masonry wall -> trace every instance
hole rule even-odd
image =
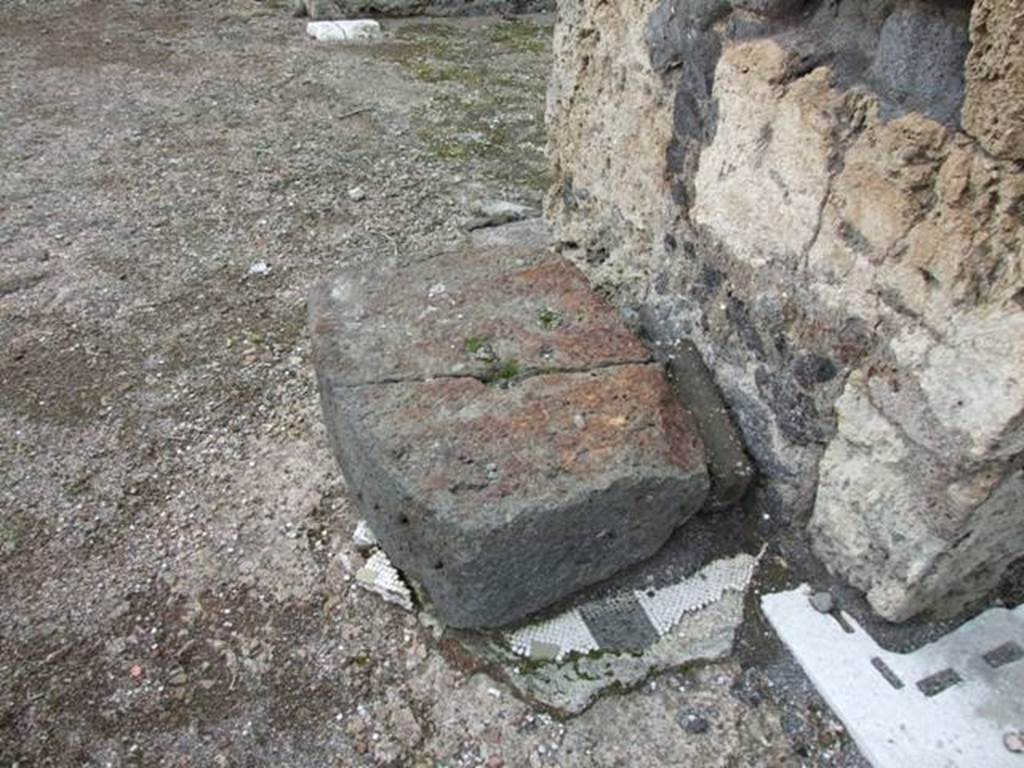
[[[1024,1],[826,0],[560,0],[548,114],[555,183],[546,206],[563,250],[642,323],[667,354],[683,336],[694,340],[714,373],[764,477],[760,492],[808,526],[815,551],[829,567],[865,591],[877,612],[896,622],[930,609],[951,610],[994,586],[1009,563],[1024,553],[1024,33]]]

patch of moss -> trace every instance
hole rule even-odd
[[[487,27],[487,37],[490,42],[524,52],[538,55],[544,53],[548,48],[550,37],[550,30],[531,22],[522,21],[517,23],[502,23]]]
[[[423,22],[403,25],[394,31],[394,37],[398,39],[414,41],[432,40],[441,41],[457,39],[463,35],[462,31],[455,26],[446,24]]]
[[[522,185],[542,191],[548,186],[547,165],[543,155],[544,142],[543,123],[539,115],[528,109],[508,110],[508,104],[461,93],[447,93],[433,98],[428,106],[418,111],[420,136],[427,150],[439,158],[465,165],[480,163],[489,166],[492,173],[514,185]]]
[[[18,539],[16,532],[11,528],[9,528],[0,520],[0,556],[10,555],[17,549]]]
[[[598,681],[601,679],[600,675],[590,673],[581,668],[580,663],[581,657],[574,655],[572,658],[572,664],[573,670],[578,679],[588,681]]]
[[[490,383],[495,383],[501,385],[506,385],[520,375],[521,370],[516,359],[507,359],[505,360],[500,360],[491,367],[488,373],[486,380]]]
[[[558,313],[548,308],[545,308],[538,313],[538,322],[542,329],[549,330],[558,327],[561,323],[562,318]]]
[[[413,110],[413,119],[424,148],[435,157],[472,172],[488,173],[511,186],[523,186],[543,192],[549,184],[543,117],[551,28],[526,21],[472,26],[431,23],[405,25],[395,31],[393,41],[371,49],[404,67],[416,80],[432,86],[429,101]]]
[[[485,347],[488,343],[488,338],[481,336],[473,336],[466,339],[464,343],[464,348],[467,353],[471,354],[475,354]]]

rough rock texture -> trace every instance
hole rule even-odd
[[[964,127],[988,152],[1005,159],[1024,160],[1024,0],[976,0],[972,11],[971,38],[973,45],[967,61],[967,93],[964,108]]]
[[[296,0],[294,7],[297,14],[317,19],[325,19],[361,16],[391,16],[404,17],[418,15],[441,16],[458,16],[503,13],[512,14],[537,13],[555,10],[555,0]]]
[[[346,272],[318,288],[311,304],[314,347],[325,417],[335,452],[358,502],[395,565],[422,584],[442,616],[453,626],[498,626],[520,618],[656,552],[675,528],[702,506],[709,487],[702,445],[694,425],[644,345],[628,331],[614,309],[589,289],[583,276],[568,263],[537,252],[501,250],[465,252],[436,257],[390,273],[374,265]]]
[[[826,563],[863,589],[882,616],[899,621],[937,604],[949,609],[992,586],[1010,561],[1024,552],[1024,519],[1019,514],[1021,452],[1024,448],[1024,207],[1024,175],[1019,168],[1021,3],[947,2],[880,0],[859,3],[638,0],[611,4],[590,0],[564,0],[555,34],[555,67],[548,107],[555,181],[547,206],[557,239],[593,281],[635,311],[668,358],[684,338],[692,339],[712,370],[766,481],[760,491],[801,523],[812,512],[813,542]]]

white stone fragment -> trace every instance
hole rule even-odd
[[[306,30],[308,35],[321,42],[339,42],[370,41],[382,38],[382,29],[376,20],[361,20],[329,21],[314,21],[307,24]]]
[[[993,652],[1009,643],[1024,645],[1024,605],[1012,610],[992,608],[939,640],[905,655],[884,650],[847,614],[842,614],[847,630],[832,615],[816,612],[800,589],[763,596],[760,602],[767,618],[833,711],[844,723],[863,754],[875,768],[904,768],[908,766],[940,766],[952,768],[1020,768],[1022,759],[1005,748],[1005,734],[1015,732],[1024,721],[1024,659],[994,661]],[[930,687],[925,681],[945,678],[946,683]]]
[[[356,550],[361,552],[365,552],[379,546],[379,542],[376,535],[365,520],[360,520],[357,524],[353,537],[353,544]]]
[[[1009,732],[1004,737],[1004,745],[1006,749],[1013,753],[1018,754],[1024,753],[1024,732]]]

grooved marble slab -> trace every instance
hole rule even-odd
[[[861,751],[875,768],[902,768],[910,766],[945,768],[1012,768],[1024,764],[1024,756],[1009,751],[1006,742],[1024,729],[1024,611],[1024,607],[989,609],[942,638],[915,651],[903,654],[886,651],[850,616],[840,610],[826,615],[810,606],[807,595],[799,589],[762,596],[761,605],[765,615],[827,703],[848,728]]]

